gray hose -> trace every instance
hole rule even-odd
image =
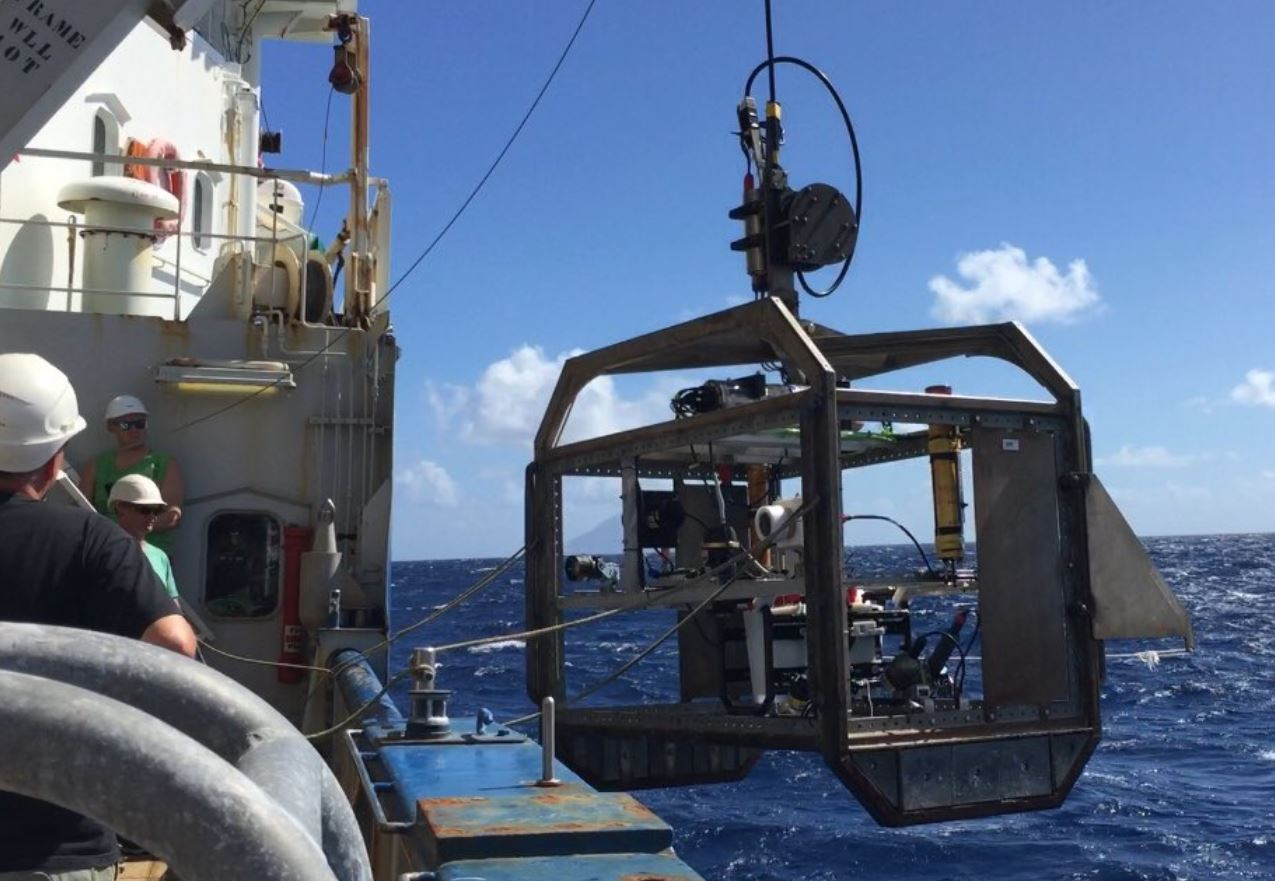
[[[159,855],[186,881],[223,881],[228,878],[249,878],[264,881],[335,881],[319,846],[257,786],[222,759],[181,732],[138,710],[89,690],[30,675],[5,671],[0,672],[0,704],[5,710],[0,732],[0,788],[47,801],[94,818]]]
[[[45,625],[0,623],[0,669],[33,674],[88,689],[132,705],[195,739],[245,773],[297,821],[322,848],[339,881],[371,881],[372,875],[361,833],[349,803],[321,757],[289,721],[260,698],[222,674],[157,647],[107,634]]]

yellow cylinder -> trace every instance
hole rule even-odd
[[[931,470],[935,526],[935,548],[940,559],[954,562],[962,560],[964,555],[964,505],[959,452],[961,447],[959,435],[955,426],[930,424],[928,431],[928,448]],[[951,388],[947,386],[929,386],[925,393],[951,395]]]

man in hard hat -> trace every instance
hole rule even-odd
[[[116,447],[97,456],[81,467],[79,481],[80,489],[99,512],[114,517],[109,502],[110,491],[116,481],[127,474],[138,474],[148,477],[158,485],[167,505],[166,510],[157,517],[149,542],[167,553],[170,549],[169,531],[180,522],[184,490],[181,472],[175,459],[171,455],[151,449],[148,442],[149,411],[141,400],[133,395],[119,395],[108,403],[105,413],[106,428],[115,440]]]
[[[133,637],[193,657],[197,639],[185,618],[179,614],[138,545],[114,523],[86,509],[43,502],[62,469],[66,442],[85,428],[74,390],[65,374],[38,355],[0,353],[0,620],[79,627]],[[31,798],[0,792],[0,877],[45,878],[84,881],[113,878],[119,852],[113,832],[92,820]]]
[[[115,481],[109,493],[108,506],[116,521],[125,532],[138,543],[167,592],[176,601],[179,597],[170,559],[165,551],[148,541],[158,518],[168,510],[168,506],[162,496],[159,488],[152,479],[140,474],[128,474]]]

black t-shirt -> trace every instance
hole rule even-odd
[[[23,496],[0,493],[0,620],[70,626],[137,638],[152,622],[177,610],[137,543],[115,523],[91,511],[33,501]],[[63,872],[108,866],[120,857],[114,834],[100,823],[47,803],[0,791],[0,872],[17,871]]]

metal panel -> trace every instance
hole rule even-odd
[[[733,781],[741,779],[749,773],[762,754],[761,750],[728,743],[711,743],[659,733],[615,733],[561,726],[559,730],[559,755],[562,761],[592,785],[604,790],[635,789]]]
[[[598,793],[578,786],[539,790],[533,787],[514,795],[491,797],[427,798],[417,801],[428,847],[439,863],[496,856],[547,856],[622,852],[655,853],[672,847],[672,830],[634,797],[619,793]]]
[[[1044,704],[1067,699],[1069,692],[1065,602],[1058,518],[1056,453],[1053,435],[977,427],[972,433],[984,690],[985,700],[990,707],[1007,704]]]
[[[1094,603],[1093,634],[1097,639],[1181,637],[1189,649],[1194,649],[1194,636],[1188,616],[1151,561],[1142,545],[1095,474],[1091,474],[1086,491],[1085,503],[1089,540],[1089,566]]]
[[[445,865],[437,873],[438,881],[567,881],[703,881],[702,877],[676,857],[663,854],[609,854],[519,859],[488,859],[456,862]]]

